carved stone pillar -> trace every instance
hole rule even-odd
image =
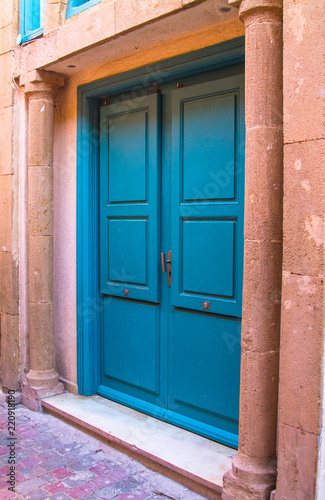
[[[54,349],[53,296],[53,112],[55,91],[64,84],[64,78],[58,74],[42,71],[33,71],[20,77],[20,84],[23,88],[28,99],[28,255],[29,277],[29,310],[28,314],[29,328],[29,357],[30,369],[23,384],[23,404],[34,410],[41,410],[41,398],[63,392],[63,387],[55,370]]]
[[[282,54],[282,0],[230,0],[230,4],[239,6],[239,16],[245,25],[246,62],[245,66],[246,122],[245,203],[243,310],[239,439],[239,447],[231,469],[224,476],[223,500],[267,500],[275,486],[276,476],[276,450],[278,390],[282,246],[283,151]]]

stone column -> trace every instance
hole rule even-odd
[[[254,500],[269,499],[271,491],[275,488],[276,474],[276,450],[278,394],[280,315],[282,251],[283,148],[282,47],[282,0],[230,0],[230,4],[239,6],[239,16],[245,25],[246,63],[246,140],[244,262],[242,341],[239,434],[239,447],[231,469],[224,476],[223,500]]]
[[[22,392],[23,404],[34,410],[41,410],[41,398],[63,392],[63,387],[55,370],[54,349],[53,296],[53,115],[55,91],[64,84],[64,78],[58,74],[42,71],[33,71],[20,77],[20,83],[28,99],[28,238],[29,310],[28,314],[29,328],[29,356],[30,368],[23,386]]]

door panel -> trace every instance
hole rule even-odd
[[[226,167],[229,175],[233,175],[235,155],[235,109],[236,103],[234,94],[226,95],[197,96],[191,93],[195,99],[189,99],[189,88],[180,92],[174,92],[175,106],[181,101],[181,115],[183,136],[180,140],[180,154],[183,158],[182,164],[183,170],[183,201],[201,201],[217,199],[234,199],[234,182],[217,182],[223,179]],[[187,95],[186,100],[181,97]]]
[[[243,77],[236,76],[173,91],[173,155],[172,180],[172,304],[179,307],[198,310],[207,310],[211,313],[241,317],[242,262],[243,216],[243,161],[239,153],[242,145],[244,125],[243,118],[244,112],[242,95],[243,91]]]
[[[122,297],[127,296],[131,298],[155,302],[159,302],[158,274],[159,232],[158,228],[159,208],[159,199],[158,182],[160,178],[160,94],[155,94],[101,108],[101,120],[100,215],[101,233],[100,256],[100,280],[101,292],[106,295]]]
[[[105,354],[103,361],[104,370],[103,375],[105,381],[113,389],[139,396],[139,390],[158,395],[159,391],[160,366],[159,325],[159,309],[155,306],[129,301],[106,298],[103,319],[107,334],[104,335],[103,350]]]
[[[207,313],[199,313],[175,309],[173,316],[173,326],[170,338],[170,369],[169,374],[170,380],[168,404],[168,409],[178,415],[178,420],[181,421],[181,415],[219,429],[219,439],[222,439],[222,432],[228,433],[227,437],[235,443],[237,438],[238,430],[238,424],[240,361],[241,344],[240,337],[241,325],[239,320],[218,317]],[[172,415],[168,420],[173,421]],[[204,426],[200,432],[204,433]]]

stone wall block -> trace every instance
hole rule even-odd
[[[0,54],[1,54],[8,51],[14,47],[16,43],[15,39],[17,35],[16,33],[14,24],[10,24],[1,28],[0,29]]]
[[[292,142],[301,141],[324,137],[324,108],[325,100],[324,77],[324,65],[325,49],[324,40],[325,4],[324,0],[304,0],[297,2],[293,0],[286,0],[284,14],[284,63],[283,67],[284,75],[284,91],[285,95],[284,106],[284,142]]]
[[[59,58],[67,54],[67,47],[69,47],[69,53],[80,51],[83,47],[87,47],[93,44],[100,42],[104,39],[114,36],[115,32],[115,23],[114,8],[115,2],[112,1],[106,4],[102,2],[81,13],[66,20],[60,30],[57,42],[57,57]],[[130,2],[123,14],[125,16],[127,12],[131,9]],[[73,23],[73,28],[75,36],[71,38],[71,23]]]
[[[118,0],[115,4],[115,20],[116,32],[121,32],[161,16],[165,14],[168,14],[174,10],[182,8],[182,0],[168,0],[168,2],[159,2],[155,0],[135,0],[131,2],[128,0]]]
[[[276,128],[257,127],[246,131],[246,151],[254,150],[254,155],[247,155],[245,166],[245,239],[259,239],[280,241],[282,238],[282,214],[280,209],[282,205],[283,191],[283,166],[282,128]]]
[[[31,302],[46,301],[50,301],[52,297],[53,289],[53,240],[52,236],[30,236],[29,241],[30,256],[29,265],[29,299]]]
[[[52,181],[53,175],[53,169],[50,167],[28,167],[28,188],[29,192],[28,203],[29,229],[30,235],[53,235],[53,185]]]
[[[278,350],[279,342],[281,299],[281,270],[282,248],[281,243],[248,241],[246,240],[244,244],[244,279],[246,284],[243,295],[242,348],[248,350],[262,352]],[[277,331],[277,335],[273,334]]]
[[[43,303],[29,303],[29,334],[33,347],[30,351],[30,366],[39,371],[39,372],[48,370],[49,366],[54,366],[54,356],[53,333],[53,305],[49,302]]]
[[[8,107],[13,105],[13,84],[11,78],[7,76],[12,74],[12,56],[13,58],[12,52],[8,52],[0,55],[0,65],[1,69],[0,76],[0,108]]]
[[[2,362],[1,379],[2,387],[13,390],[17,390],[19,387],[19,316],[1,313],[0,322],[1,320],[1,356],[2,360],[5,360],[5,366]]]
[[[44,18],[44,35],[45,35],[61,26],[65,18],[67,3],[65,2],[54,2],[48,1],[46,6]]]
[[[1,125],[0,130],[0,175],[8,174],[12,174],[12,127],[13,107],[8,107],[0,110],[0,121]]]
[[[43,98],[38,99],[30,99],[29,106],[29,121],[28,125],[29,129],[28,154],[28,165],[37,166],[52,166],[53,144],[52,145],[53,137],[53,104],[50,100]]]
[[[275,454],[276,444],[276,435],[274,431],[276,427],[277,419],[278,377],[279,362],[278,357],[278,352],[275,351],[263,353],[251,352],[242,352],[241,365],[241,392],[239,432],[239,446],[238,450],[241,455],[257,458],[271,457]],[[257,440],[252,440],[251,437],[254,434],[261,437]],[[263,415],[268,414],[267,420]]]
[[[12,246],[11,242],[12,236],[12,175],[2,175],[0,178],[0,251],[11,252]]]
[[[280,394],[279,417],[281,423],[297,427],[305,432],[320,433],[320,407],[322,370],[321,369],[323,342],[323,283],[321,278],[312,278],[308,276],[299,276],[284,274],[283,285],[282,331],[286,333],[281,337],[281,354],[280,373],[281,385]]]
[[[282,21],[262,23],[260,18],[256,15],[256,21],[246,27],[246,41],[245,54],[246,76],[246,92],[245,96],[246,106],[246,115],[245,117],[247,129],[260,126],[277,126],[282,127],[283,113],[282,100],[278,97],[282,95],[282,76],[278,66],[282,64]]]
[[[12,23],[13,17],[14,8],[15,0],[6,0],[5,2],[1,2],[0,17],[0,28],[1,28],[8,25]]]
[[[0,251],[0,311],[13,315],[18,314],[18,285],[17,270],[12,258],[12,254],[10,252],[6,252]]]
[[[317,462],[318,444],[318,436],[313,434],[307,433],[296,428],[281,424],[279,426],[279,440],[281,444],[281,453],[279,453],[278,468],[281,472],[282,480],[278,482],[275,494],[275,500],[284,500],[288,499],[303,500],[310,500],[314,498]]]
[[[317,140],[300,143],[289,144],[284,147],[284,159],[286,167],[284,177],[284,247],[283,266],[284,270],[296,274],[316,276],[323,275],[324,261],[324,184],[322,180],[324,174],[325,140]]]

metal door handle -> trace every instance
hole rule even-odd
[[[168,258],[166,261],[166,257],[165,253],[161,253],[161,258],[162,272],[166,272],[166,265],[167,263],[168,279],[168,285],[171,286],[171,251],[169,251],[168,254]]]

